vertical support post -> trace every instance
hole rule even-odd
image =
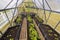
[[[47,19],[45,20],[47,20],[46,23],[47,23],[50,17],[52,9],[51,11],[51,8],[48,3],[47,0],[45,0],[45,1],[50,9],[49,15]]]
[[[15,11],[16,13],[16,8],[14,10],[14,11],[12,19],[12,24],[13,26],[14,17]],[[20,0],[17,0],[15,7],[16,7],[17,7],[18,1]]]
[[[45,16],[44,20],[45,18],[45,24],[46,22],[46,18],[45,7],[44,0],[42,0],[44,12],[44,18]]]

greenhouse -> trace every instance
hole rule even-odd
[[[60,0],[0,0],[0,40],[60,40]]]

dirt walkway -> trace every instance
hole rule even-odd
[[[24,18],[22,26],[20,35],[20,39],[18,40],[27,40],[27,22],[26,18]]]

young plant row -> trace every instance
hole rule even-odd
[[[15,21],[18,25],[19,24],[22,22],[22,16],[20,14]]]
[[[39,23],[43,23],[43,21],[40,17],[39,19],[39,16],[35,15],[36,22],[37,20]]]
[[[32,24],[33,20],[30,15],[27,15],[27,20],[30,24],[31,22]]]
[[[29,35],[29,39],[32,40],[40,40],[40,38],[36,29],[35,28],[35,24],[34,26],[33,20],[29,14],[27,17],[28,25]]]

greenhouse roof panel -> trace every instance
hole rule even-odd
[[[1,0],[3,1],[0,0],[0,5],[0,9],[3,9],[15,7],[17,0],[9,0],[5,1],[7,0]],[[23,0],[18,0],[18,5],[17,6],[22,3]],[[7,7],[7,5],[8,5],[8,6]]]
[[[57,11],[60,12],[60,0],[45,0],[44,1],[45,9],[50,10],[50,9],[51,8],[53,11]],[[33,1],[36,5],[38,8],[42,8],[43,6],[42,7],[43,3],[42,1],[44,0],[34,0]],[[48,2],[49,6],[51,7],[49,8],[47,4]],[[46,2],[47,1],[47,3]]]

